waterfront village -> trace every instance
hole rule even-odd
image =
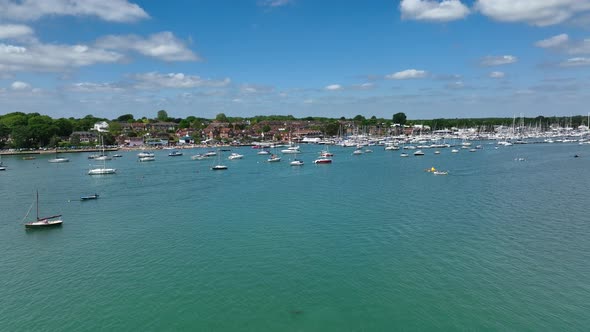
[[[213,120],[191,117],[180,119],[171,118],[162,109],[154,119],[134,119],[130,113],[110,121],[89,116],[79,119],[52,119],[47,116],[37,114],[11,113],[0,117],[0,148],[15,150],[43,149],[48,150],[57,148],[64,150],[95,148],[99,145],[130,149],[145,147],[155,148],[168,146],[185,147],[221,145],[246,145],[288,143],[336,144],[346,146],[380,143],[402,143],[414,141],[426,141],[451,143],[455,140],[480,140],[491,139],[509,143],[517,143],[540,137],[545,142],[578,141],[583,142],[588,140],[590,116],[578,116],[566,118],[526,118],[467,119],[408,121],[404,113],[397,113],[389,120],[372,117],[368,119],[360,115],[350,119],[303,118],[297,119],[291,116],[259,116],[248,119],[227,117],[221,113]]]

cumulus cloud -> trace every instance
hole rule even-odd
[[[560,34],[543,40],[541,40],[535,43],[535,46],[542,48],[555,48],[560,47],[566,45],[569,41],[569,36],[566,34]]]
[[[123,57],[121,54],[103,49],[95,48],[84,45],[67,45],[34,43],[30,45],[23,46],[0,43],[0,71],[10,72],[15,71],[59,71],[101,63],[112,63],[120,61]]]
[[[19,39],[25,37],[29,37],[33,35],[33,30],[29,26],[17,24],[3,24],[5,25],[0,24],[0,39]]]
[[[590,58],[586,57],[574,57],[576,58],[571,58],[564,61],[559,64],[559,66],[564,67],[575,67],[586,66],[590,66]]]
[[[557,50],[565,53],[573,55],[577,55],[590,54],[590,39],[578,40],[571,40],[567,34],[561,34],[544,40],[538,41],[535,45],[542,48]]]
[[[36,20],[44,16],[55,16],[59,15],[78,16],[95,16],[106,21],[121,22],[133,22],[150,17],[141,7],[126,0],[45,0],[41,1],[37,0],[24,0],[20,1],[10,0],[0,0],[0,18],[14,20],[29,21]]]
[[[514,63],[518,61],[518,59],[516,56],[508,55],[504,55],[502,56],[487,56],[485,57],[480,60],[480,64],[483,66],[496,66],[510,64]]]
[[[175,37],[173,33],[167,31],[153,34],[146,38],[135,35],[118,36],[112,35],[101,38],[97,41],[96,45],[105,49],[126,50],[132,50],[144,55],[168,61],[198,61],[202,59],[199,56],[191,51],[183,41]]]
[[[412,79],[425,78],[428,74],[428,72],[423,70],[409,69],[406,70],[387,75],[386,76],[387,79],[401,80]]]
[[[435,0],[402,0],[400,4],[400,10],[403,18],[406,19],[429,21],[444,22],[456,20],[466,17],[470,11],[468,7],[463,4],[460,0],[445,0],[441,1]]]
[[[173,73],[163,74],[155,72],[148,72],[150,73],[145,73],[133,75],[132,77],[136,82],[135,87],[143,89],[175,88],[185,88],[208,87],[220,87],[227,86],[231,82],[229,78],[226,78],[222,80],[216,80],[204,79],[198,76],[188,75],[181,73]]]
[[[531,25],[538,26],[547,26],[562,23],[581,13],[586,12],[590,10],[590,0],[478,0],[475,6],[481,13],[496,20],[506,22],[524,22]]]
[[[18,91],[29,90],[31,89],[31,85],[25,82],[20,81],[16,81],[11,84],[11,89],[14,90]]]
[[[490,79],[491,78],[496,78],[494,79],[504,78],[506,73],[498,71],[494,71],[489,74]]]
[[[294,0],[260,0],[259,2],[258,0],[258,5],[264,7],[280,7],[288,5],[294,3]]]
[[[341,90],[344,88],[341,85],[337,84],[331,84],[333,85],[329,85],[323,88],[326,90],[331,91],[336,91]]]

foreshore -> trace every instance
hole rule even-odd
[[[93,147],[91,148],[65,149],[51,149],[29,150],[0,150],[0,155],[33,155],[63,153],[80,153],[97,152],[101,152],[104,150],[101,148]],[[135,146],[133,147],[115,147],[105,148],[104,151],[129,151],[152,150],[161,150],[165,148],[161,146],[156,147],[148,146]],[[217,145],[213,146],[209,145],[203,145],[189,144],[191,145],[174,146],[173,149],[182,150],[186,149],[203,148],[221,148],[232,147],[229,145]]]

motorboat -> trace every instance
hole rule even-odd
[[[94,200],[99,198],[99,194],[94,194],[90,195],[82,196],[80,198],[81,201],[91,200]]]
[[[418,150],[414,152],[413,155],[416,156],[423,156],[425,155],[423,151],[422,150]]]
[[[296,154],[301,152],[299,148],[299,146],[290,146],[286,149],[281,150],[282,153],[285,154]]]
[[[326,150],[324,150],[320,152],[320,156],[323,157],[327,158],[328,157],[333,157],[334,155],[334,154]]]
[[[332,163],[332,159],[328,158],[319,158],[313,161],[315,162],[313,163],[318,164],[330,164]]]
[[[140,158],[149,157],[155,157],[155,154],[151,152],[141,152],[136,155]]]
[[[144,162],[155,161],[155,157],[153,156],[147,156],[143,157],[140,157],[139,160],[140,162]]]
[[[272,154],[267,160],[269,162],[279,162],[281,161],[281,157],[277,156],[279,155]]]
[[[69,162],[69,158],[61,157],[57,157],[48,160],[49,163],[60,163]]]
[[[303,166],[304,164],[305,163],[301,160],[299,159],[295,159],[289,163],[291,164],[289,165],[294,166]]]
[[[237,153],[231,153],[229,157],[227,158],[230,160],[241,159],[245,156]]]
[[[168,156],[173,157],[182,156],[183,154],[182,152],[175,150],[171,152],[168,155]]]
[[[227,166],[223,165],[216,165],[210,168],[213,170],[227,170],[228,168]]]
[[[402,153],[401,152],[400,157],[407,157],[410,156],[406,153]]]
[[[431,172],[435,175],[448,175],[448,171],[442,171],[436,170],[438,171]]]

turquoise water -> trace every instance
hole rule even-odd
[[[167,157],[167,151],[156,151],[157,162],[137,163],[136,152],[123,152],[124,157],[108,163],[119,170],[117,175],[89,177],[87,154],[72,154],[70,164],[49,164],[45,155],[31,161],[4,156],[8,171],[0,173],[0,331],[170,330],[257,331],[517,330],[531,331],[586,330],[590,324],[590,221],[587,214],[590,189],[590,146],[533,144],[494,149],[487,143],[482,151],[453,154],[445,148],[439,156],[427,149],[424,157],[399,158],[400,152],[374,147],[374,153],[353,157],[351,149],[330,148],[336,154],[332,165],[311,164],[321,146],[302,146],[305,167],[289,167],[287,155],[280,163],[268,163],[251,148],[233,149],[246,155],[243,160],[225,161],[228,171],[211,171],[212,161],[192,161],[189,156],[205,150],[186,151],[183,157]],[[64,225],[60,229],[25,231],[22,221],[38,188],[42,214],[63,213]],[[435,176],[423,170],[432,166],[450,171],[449,176]],[[79,202],[79,196],[97,192],[102,196],[96,201]]]

